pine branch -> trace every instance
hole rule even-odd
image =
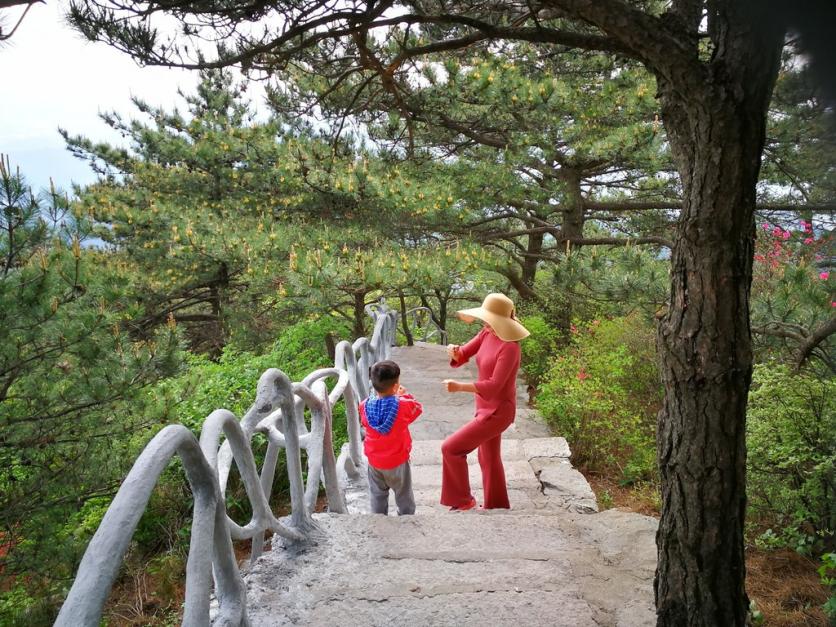
[[[546,0],[546,4],[561,11],[572,19],[581,20],[597,27],[611,39],[627,50],[629,55],[642,61],[651,69],[675,84],[681,84],[683,78],[694,80],[705,72],[696,55],[696,31],[690,33],[683,22],[677,25],[636,8],[621,0]],[[578,48],[586,48],[579,43]]]
[[[4,32],[2,27],[0,27],[0,42],[10,39],[21,25],[32,6],[37,3],[45,1],[43,0],[0,0],[0,10],[11,7],[12,6],[25,4],[27,5],[23,12],[11,30],[7,33]]]
[[[815,329],[810,332],[808,337],[803,342],[799,348],[796,357],[796,369],[800,370],[803,365],[819,345],[836,332],[836,316],[820,325]]]

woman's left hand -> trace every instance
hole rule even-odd
[[[460,383],[454,380],[448,380],[443,380],[445,387],[446,391],[451,393],[460,391]]]

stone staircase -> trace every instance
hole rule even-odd
[[[442,378],[475,379],[475,368],[449,369],[444,347],[420,343],[414,347],[393,349],[392,358],[402,366],[401,382],[424,406],[424,414],[412,427],[414,446],[411,460],[417,507],[415,517],[369,515],[365,482],[342,478],[350,515],[315,514],[319,530],[316,541],[298,545],[275,546],[245,571],[250,621],[253,626],[306,625],[550,625],[638,627],[655,624],[652,585],[656,558],[654,518],[613,510],[598,513],[594,494],[585,480],[569,463],[570,450],[564,438],[552,437],[534,410],[528,409],[521,386],[516,423],[503,434],[503,453],[512,509],[450,513],[438,503],[441,477],[440,442],[473,415],[472,395],[445,393]],[[469,457],[470,479],[476,499],[481,502],[481,476],[475,453]]]

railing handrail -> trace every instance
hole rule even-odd
[[[291,542],[302,542],[317,528],[311,517],[321,481],[324,485],[330,511],[345,513],[347,507],[337,479],[340,466],[350,476],[356,477],[363,463],[358,401],[369,393],[368,366],[389,356],[396,334],[398,314],[381,303],[366,310],[375,322],[371,338],[359,338],[352,343],[343,340],[337,346],[334,367],[317,369],[295,384],[280,370],[271,368],[260,376],[256,389],[256,400],[240,421],[229,411],[217,408],[204,421],[199,440],[184,425],[169,425],[156,434],[135,461],[84,553],[72,587],[54,624],[63,627],[98,626],[104,606],[136,528],[162,472],[175,455],[179,455],[194,496],[192,530],[187,565],[184,625],[209,625],[209,606],[212,578],[220,610],[215,624],[245,627],[249,624],[246,609],[246,591],[233,551],[232,540],[252,539],[252,560],[262,553],[265,531],[270,531]],[[292,512],[289,523],[276,518],[268,506],[280,448],[286,450]],[[225,506],[225,491],[233,460],[237,466],[254,514],[246,525],[239,525],[228,516]],[[341,398],[345,404],[349,441],[337,460],[333,452],[332,409]],[[252,438],[256,432],[266,435],[269,446],[259,475],[252,450]],[[303,484],[301,449],[307,449],[307,485]],[[330,393],[324,380],[337,378]],[[310,430],[305,421],[305,408],[310,412]]]
[[[423,337],[421,341],[428,341],[438,333],[439,338],[439,342],[442,346],[447,344],[447,331],[438,324],[432,316],[433,312],[429,307],[423,306],[418,306],[407,310],[404,315],[408,320],[411,319],[410,332],[414,332],[418,327],[419,329],[417,312],[422,311],[426,312],[427,316],[426,320],[428,324],[423,327]]]

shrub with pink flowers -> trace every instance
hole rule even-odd
[[[764,222],[759,230],[754,257],[752,295],[752,321],[759,359],[775,359],[791,361],[799,345],[799,338],[806,337],[829,319],[836,304],[836,286],[830,279],[830,264],[835,252],[832,232],[817,229],[808,220],[801,220],[791,227],[777,226]]]

